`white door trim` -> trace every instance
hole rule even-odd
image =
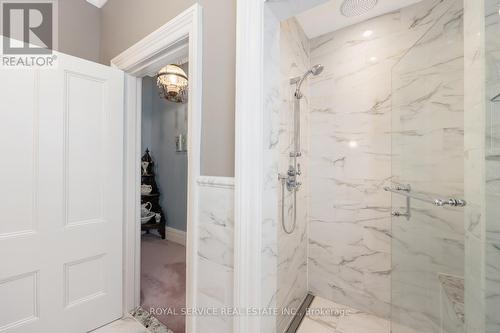
[[[262,308],[261,282],[262,278],[261,256],[262,230],[263,182],[264,122],[263,87],[263,72],[264,0],[237,0],[236,67],[235,159],[235,230],[234,307],[240,309]],[[257,316],[234,316],[234,332],[239,333],[257,333],[261,331],[261,319]]]
[[[110,61],[112,66],[122,69],[127,74],[126,85],[126,102],[125,109],[126,115],[125,154],[126,158],[125,175],[124,264],[124,310],[127,311],[139,305],[140,297],[140,231],[139,212],[140,200],[138,196],[140,192],[141,123],[141,78],[146,75],[154,75],[161,67],[179,58],[188,50],[189,71],[188,122],[188,181],[187,244],[186,248],[187,262],[187,308],[196,308],[197,268],[196,261],[198,244],[197,240],[198,208],[198,193],[197,180],[200,174],[201,123],[202,117],[202,6],[195,4],[143,39]],[[186,332],[195,333],[195,316],[186,317]]]

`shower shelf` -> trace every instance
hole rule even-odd
[[[388,187],[384,187],[384,190],[393,193],[397,194],[413,199],[432,204],[438,207],[443,207],[447,206],[454,207],[462,207],[466,206],[465,200],[453,198],[445,199],[441,199],[439,198],[435,199],[431,199],[413,194],[411,192],[410,186],[405,187],[407,188],[401,187],[394,188]]]

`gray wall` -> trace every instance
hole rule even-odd
[[[99,62],[100,56],[100,41],[101,19],[100,10],[84,0],[61,0],[58,2],[59,32],[59,51],[71,55],[96,62]]]
[[[236,0],[201,0],[198,1],[203,8],[203,109],[202,142],[201,171],[203,175],[220,176],[234,176],[234,112],[235,78],[235,48]],[[143,1],[131,0],[109,0],[101,10],[101,62],[108,65],[111,59],[158,28],[195,3],[195,0],[172,0],[168,1],[154,0]]]
[[[187,211],[187,154],[175,152],[175,137],[179,134],[187,134],[187,104],[182,104],[170,102],[159,96],[154,80],[149,77],[144,77],[142,85],[143,89],[142,142],[143,151],[148,147],[155,162],[156,181],[161,193],[160,203],[167,216],[167,225],[175,229],[186,231]],[[187,66],[182,67],[187,73]]]

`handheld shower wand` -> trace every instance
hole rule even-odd
[[[297,196],[296,194],[299,189],[301,184],[297,178],[301,175],[300,164],[297,160],[301,155],[300,142],[300,118],[301,114],[300,109],[300,101],[303,97],[301,90],[302,85],[310,75],[318,76],[325,68],[320,64],[315,65],[300,77],[297,77],[290,80],[290,84],[296,84],[294,96],[294,151],[290,153],[290,157],[293,158],[293,162],[289,167],[286,175],[278,175],[282,184],[281,199],[281,220],[283,229],[287,234],[291,234],[295,230],[297,214]],[[285,212],[284,206],[285,196],[285,184],[288,191],[293,191],[293,220],[291,229],[289,230],[286,225],[284,216]]]
[[[311,68],[301,77],[295,78],[291,80],[291,84],[297,83],[296,89],[294,94],[297,99],[301,99],[303,96],[301,89],[303,83],[307,78],[308,76],[312,75],[316,76],[322,73],[324,66],[320,64],[316,64]]]

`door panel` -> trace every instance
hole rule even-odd
[[[104,180],[101,170],[104,162],[103,131],[107,117],[103,101],[105,95],[106,83],[97,77],[79,75],[75,73],[66,73],[65,77],[66,83],[66,91],[64,97],[67,101],[65,112],[66,127],[65,144],[66,155],[64,163],[66,167],[65,172],[66,181],[65,188],[67,199],[67,225],[72,225],[93,222],[102,221],[103,203],[103,192]],[[96,185],[92,180],[98,179],[103,182]]]
[[[36,166],[34,162],[36,133],[32,129],[37,126],[37,110],[34,106],[34,97],[35,93],[34,86],[30,83],[35,81],[35,74],[32,70],[18,73],[12,70],[6,70],[2,74],[2,81],[9,83],[15,78],[21,83],[14,86],[9,84],[0,92],[2,106],[1,113],[2,127],[9,129],[17,128],[18,130],[14,133],[7,131],[0,131],[0,150],[5,158],[0,159],[0,179],[2,200],[0,200],[0,211],[6,213],[3,218],[8,218],[10,223],[0,223],[0,238],[9,237],[14,234],[33,232],[35,228],[33,205],[36,193],[34,181]],[[23,98],[19,98],[21,89]],[[28,84],[20,84],[23,82],[28,82]]]
[[[123,75],[121,71],[58,53],[58,67],[54,69],[32,70],[3,70],[0,79],[0,168],[0,204],[2,219],[0,226],[0,318],[0,332],[87,332],[122,316],[122,263]]]

